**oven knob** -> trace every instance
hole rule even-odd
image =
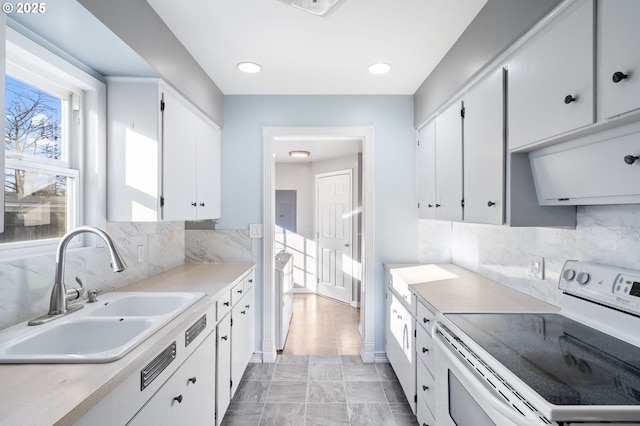
[[[576,280],[578,283],[582,285],[586,285],[590,280],[590,274],[586,272],[579,272],[581,273],[577,274]]]
[[[574,279],[576,274],[575,270],[571,269],[565,269],[563,273],[563,278],[567,281],[571,281]]]

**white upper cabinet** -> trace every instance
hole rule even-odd
[[[632,111],[640,108],[640,56],[638,52],[640,41],[640,0],[605,0],[598,2],[597,37],[597,68],[598,120],[606,119]]]
[[[109,78],[108,83],[108,93],[107,117],[108,123],[107,165],[108,221],[171,221],[213,219],[220,217],[220,133],[218,127],[172,88],[157,79],[121,78]]]
[[[455,102],[436,118],[436,127],[435,131],[436,149],[435,155],[436,161],[436,218],[455,221],[462,221],[462,215],[463,183],[462,172],[462,127],[461,102]]]
[[[419,217],[423,219],[436,219],[435,197],[436,185],[436,163],[435,154],[436,150],[435,131],[435,121],[431,121],[419,131],[418,136],[417,161],[418,179],[417,185],[418,189],[419,211]]]
[[[504,107],[503,70],[499,68],[463,96],[465,114],[464,121],[464,222],[499,224],[504,223],[504,177],[505,173],[504,140]]]
[[[526,42],[508,63],[508,138],[510,150],[516,149],[594,123],[594,5],[592,0],[579,0],[572,6],[563,11],[530,40]]]

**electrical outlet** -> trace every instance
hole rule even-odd
[[[250,238],[262,238],[263,236],[263,229],[262,224],[250,224],[249,227],[250,234]]]
[[[530,276],[543,280],[544,278],[544,258],[540,256],[529,255],[528,260],[528,271]]]
[[[142,245],[138,245],[137,248],[137,263],[140,263],[144,261],[144,246]]]

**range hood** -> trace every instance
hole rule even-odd
[[[586,205],[617,204],[640,204],[640,121],[628,125],[588,135],[569,141],[530,152],[529,158],[539,205]]]

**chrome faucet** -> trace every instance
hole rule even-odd
[[[84,293],[85,288],[80,279],[75,279],[81,286],[78,288],[67,289],[64,282],[64,272],[66,248],[69,242],[77,235],[83,233],[92,233],[103,239],[107,246],[111,259],[111,267],[114,272],[120,272],[126,269],[126,264],[118,252],[110,236],[105,232],[99,228],[88,226],[81,226],[69,232],[63,236],[58,245],[56,253],[56,259],[55,276],[50,301],[50,308],[48,314],[42,316],[34,319],[28,322],[29,325],[38,325],[52,320],[79,309],[84,306],[79,304],[69,307],[66,302],[77,299]]]

